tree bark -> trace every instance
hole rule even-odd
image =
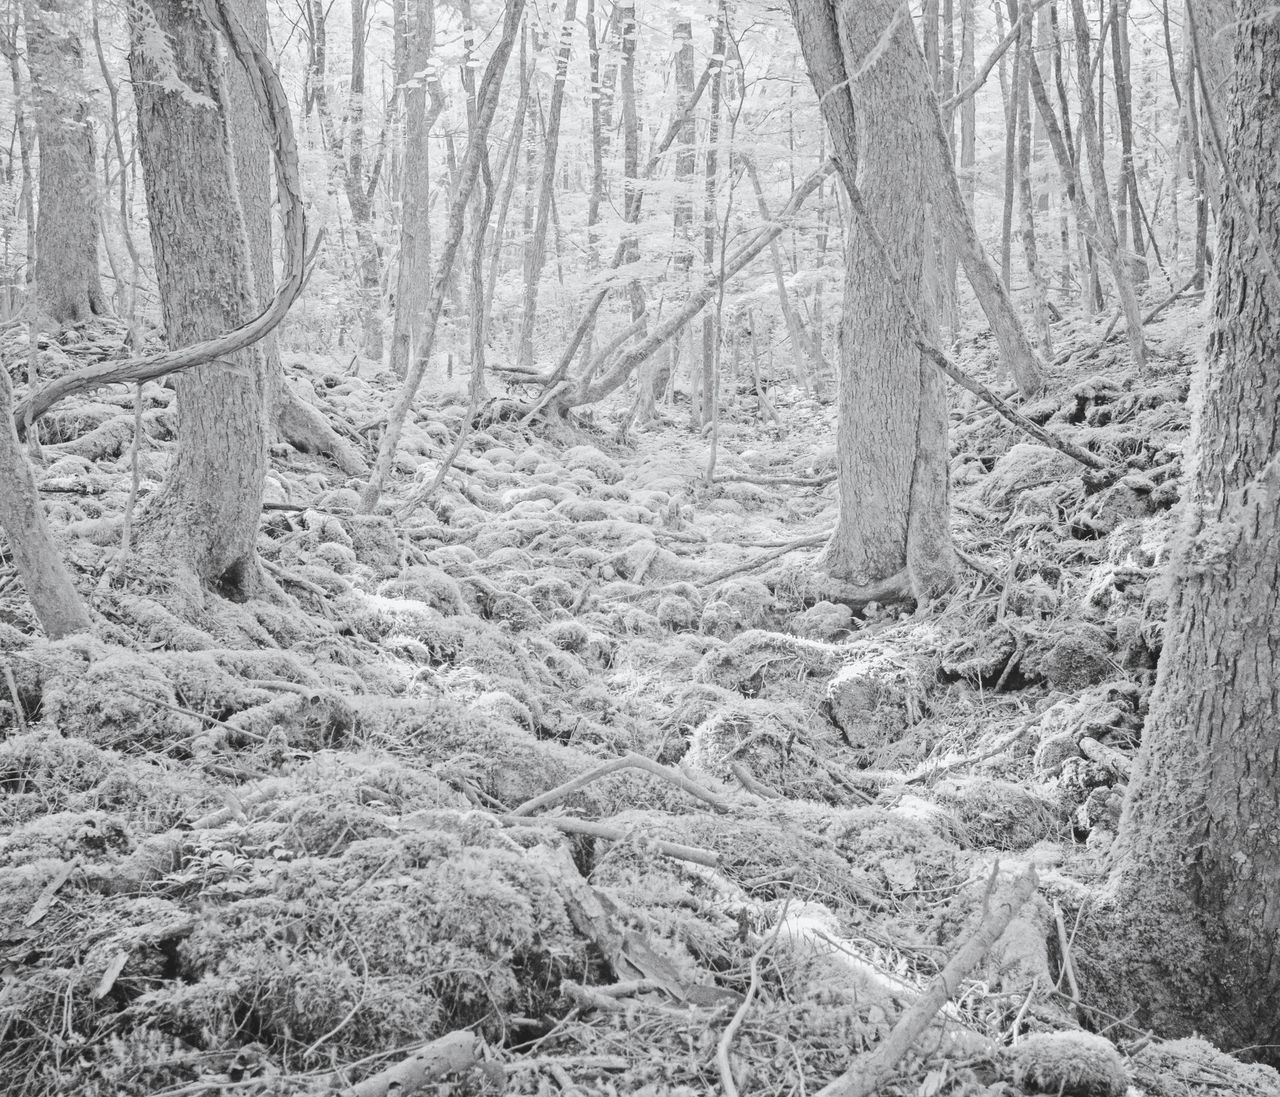
[[[1229,1049],[1244,1047],[1275,1063],[1280,1034],[1280,758],[1275,736],[1280,703],[1280,648],[1275,639],[1280,603],[1280,468],[1275,440],[1280,429],[1280,284],[1264,269],[1263,252],[1280,256],[1280,189],[1274,171],[1280,152],[1280,27],[1267,10],[1266,0],[1239,0],[1234,11],[1236,84],[1230,107],[1229,159],[1249,210],[1224,191],[1209,338],[1198,372],[1182,526],[1169,567],[1172,589],[1158,678],[1121,821],[1111,886],[1112,931],[1098,945],[1110,998],[1168,1036],[1200,1031]]]
[[[91,620],[63,563],[39,499],[32,469],[24,453],[14,426],[12,388],[7,369],[0,368],[0,527],[8,537],[10,553],[41,627],[50,639],[91,630]]]
[[[101,286],[97,252],[98,214],[93,136],[82,69],[82,45],[75,27],[79,0],[27,0],[25,11],[28,68],[30,72],[39,145],[36,263],[37,301],[44,318],[59,327],[80,323],[108,311]]]
[[[215,36],[204,15],[185,0],[154,0],[146,11],[132,6],[130,67],[138,112],[138,135],[164,323],[170,348],[194,344],[234,327],[255,315],[248,245],[234,178],[224,110],[226,99]],[[169,474],[140,531],[140,551],[146,545],[165,561],[167,574],[186,574],[227,597],[244,598],[256,591],[260,578],[255,546],[266,463],[268,410],[266,366],[256,345],[229,356],[221,368],[184,373],[177,380],[178,441]],[[149,12],[170,40],[177,73],[188,89],[214,103],[215,110],[193,102],[190,92],[169,90],[170,81],[145,48]]]
[[[475,124],[459,173],[458,185],[451,200],[448,224],[437,271],[425,314],[421,346],[389,413],[387,428],[381,440],[375,466],[361,494],[360,508],[363,513],[371,513],[377,504],[394,460],[404,424],[430,358],[439,319],[463,235],[466,208],[471,199],[470,192],[480,172],[483,160],[487,161],[486,140],[498,103],[502,80],[523,14],[524,0],[510,0],[505,8],[501,35],[488,62],[479,91]]]
[[[390,363],[392,371],[400,378],[406,376],[420,337],[421,321],[430,282],[429,164],[428,139],[432,126],[446,105],[438,81],[427,78],[432,59],[434,32],[434,5],[432,0],[415,0],[405,38],[406,85],[402,91],[404,110],[404,157],[400,186],[401,223]]]
[[[1126,332],[1134,365],[1140,374],[1146,372],[1146,352],[1141,314],[1126,260],[1120,249],[1108,190],[1099,130],[1101,116],[1096,108],[1090,77],[1091,38],[1082,0],[1072,0],[1073,19],[1077,43],[1077,66],[1080,97],[1080,124],[1091,172],[1095,216],[1093,220],[1098,242],[1108,262],[1126,320]]]
[[[703,260],[709,273],[713,268],[716,252],[716,202],[721,96],[725,54],[725,7],[720,3],[713,38],[711,64],[714,70],[711,81],[710,109],[704,175]],[[707,312],[702,319],[702,390],[705,395],[702,405],[704,427],[713,421],[714,406],[717,318],[714,312]]]
[[[847,237],[837,435],[840,510],[836,529],[823,555],[822,567],[860,591],[890,583],[925,600],[953,582],[954,562],[949,530],[947,451],[947,399],[945,381],[915,346],[915,323],[896,305],[896,287],[887,286],[879,264],[867,259],[874,244],[860,219],[851,226]],[[932,240],[929,213],[932,116],[938,118],[911,25],[896,24],[894,0],[872,0],[834,10],[827,0],[794,0],[793,11],[810,72],[820,99],[829,90],[832,110],[825,110],[842,178],[864,196],[867,215],[886,241],[908,297],[924,303],[918,312],[924,325],[932,324],[931,302],[927,302],[922,256]],[[841,130],[831,128],[831,114],[839,112]],[[838,86],[853,73],[843,100]]]
[[[525,369],[532,367],[534,330],[535,326],[539,283],[546,255],[546,239],[554,190],[564,94],[572,43],[573,28],[576,12],[576,0],[565,0],[554,81],[549,104],[543,142],[543,156],[533,232],[527,253],[524,275],[524,299],[517,358],[518,364]]]

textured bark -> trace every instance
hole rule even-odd
[[[554,81],[549,104],[543,142],[543,156],[532,238],[526,255],[523,310],[518,345],[518,363],[525,368],[532,367],[533,341],[540,279],[546,256],[546,240],[555,184],[561,119],[576,10],[576,0],[565,0]]]
[[[28,68],[31,73],[36,125],[39,138],[38,213],[36,232],[36,265],[37,297],[42,314],[58,326],[80,323],[107,310],[101,286],[97,252],[98,219],[93,137],[82,73],[82,47],[76,27],[79,0],[28,0],[25,6]]]
[[[861,590],[893,582],[923,598],[942,590],[952,582],[954,566],[949,530],[947,451],[947,402],[945,382],[915,347],[913,322],[897,304],[897,288],[887,282],[879,264],[868,257],[874,246],[865,226],[857,219],[847,236],[837,436],[840,511],[836,529],[822,557],[823,566],[835,577]],[[870,0],[835,11],[826,0],[796,0],[793,8],[811,76],[820,97],[854,72],[845,101],[835,92],[830,96],[843,119],[841,131],[831,130],[842,178],[861,192],[867,215],[886,242],[906,295],[915,302],[926,330],[932,326],[932,310],[927,299],[922,258],[931,241],[929,165],[937,161],[932,153],[934,109],[929,82],[918,78],[920,57],[910,23],[891,26],[896,6],[892,0]],[[838,40],[824,38],[838,21]]]
[[[718,149],[725,49],[725,11],[722,4],[718,10],[718,16],[713,38],[711,63],[714,68],[710,90],[709,117],[704,176],[703,246],[703,260],[708,271],[712,270],[716,255],[716,198],[718,171]],[[718,310],[704,314],[702,321],[702,390],[707,396],[703,401],[703,425],[713,422],[714,413],[715,373]]]
[[[677,269],[687,277],[692,265],[694,251],[692,239],[693,205],[690,188],[696,165],[695,139],[696,129],[693,117],[689,114],[680,128],[675,163],[676,193],[674,208],[674,260]],[[691,96],[694,82],[694,52],[692,42],[692,23],[686,18],[678,18],[674,24],[673,37],[676,51],[675,66],[676,114],[680,114]],[[624,83],[627,64],[624,59]],[[626,99],[624,91],[624,112]]]
[[[362,492],[360,506],[363,513],[370,513],[376,507],[396,454],[399,438],[429,361],[439,320],[463,235],[466,209],[487,152],[485,143],[498,103],[502,81],[524,10],[524,0],[511,0],[505,7],[501,34],[485,70],[478,97],[475,122],[465,155],[458,171],[458,181],[450,204],[449,217],[438,266],[425,314],[421,345],[391,409],[374,468]]]
[[[415,0],[405,38],[406,85],[402,91],[404,110],[404,156],[400,189],[401,213],[400,240],[390,361],[392,371],[403,379],[416,351],[430,280],[430,255],[428,134],[445,105],[438,83],[427,79],[434,39],[434,6],[431,0]]]
[[[32,470],[23,451],[13,424],[12,389],[7,370],[0,368],[0,527],[8,537],[9,551],[37,618],[48,637],[54,639],[91,629],[90,618],[62,561],[39,500]]]
[[[1048,310],[1047,282],[1041,267],[1036,231],[1031,175],[1032,167],[1032,132],[1029,85],[1031,67],[1036,65],[1032,33],[1032,9],[1028,2],[1021,11],[1022,39],[1026,45],[1015,91],[1017,102],[1018,128],[1017,177],[1021,237],[1025,262],[1031,285],[1034,318],[1040,338],[1040,347],[1046,358],[1052,359],[1053,349]]]
[[[145,14],[136,6],[131,11],[132,38],[130,64],[138,114],[139,144],[165,329],[170,348],[190,345],[235,327],[256,314],[244,224],[234,179],[223,105],[226,100],[214,34],[206,19],[185,0],[156,0],[149,6],[160,29],[170,37],[177,73],[189,89],[215,103],[215,109],[193,103],[190,95],[166,90],[163,73],[142,46]],[[228,597],[245,597],[256,589],[259,577],[255,545],[266,463],[268,403],[265,362],[256,345],[234,354],[219,366],[183,374],[177,380],[178,440],[169,475],[148,516],[139,541],[161,552],[169,571],[185,572]]]
[[[1099,983],[1166,1036],[1199,1030],[1228,1048],[1265,1046],[1259,1054],[1276,1061],[1280,1034],[1280,751],[1275,730],[1280,717],[1280,510],[1274,503],[1280,492],[1280,285],[1267,272],[1249,222],[1256,217],[1267,252],[1280,256],[1280,189],[1274,171],[1280,155],[1280,25],[1266,14],[1266,0],[1240,0],[1236,7],[1236,90],[1228,112],[1230,162],[1251,210],[1245,211],[1224,192],[1209,339],[1198,372],[1183,520],[1169,572],[1173,586],[1158,679],[1121,823],[1112,885],[1115,917],[1122,930],[1105,941],[1122,954]]]
[[[1090,34],[1082,0],[1071,0],[1077,45],[1077,62],[1080,97],[1080,127],[1082,131],[1093,185],[1094,222],[1096,238],[1108,263],[1126,321],[1126,332],[1134,365],[1141,374],[1146,368],[1146,354],[1141,313],[1126,260],[1120,249],[1107,184],[1099,128],[1101,123],[1100,98],[1095,102],[1089,77],[1089,58],[1092,52]]]

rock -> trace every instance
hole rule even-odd
[[[852,745],[871,749],[883,743],[897,738],[921,719],[926,707],[924,675],[908,661],[874,651],[857,653],[827,684],[825,708],[830,719]]]
[[[1039,661],[1038,671],[1052,688],[1068,692],[1077,692],[1114,676],[1116,669],[1110,654],[1110,645],[1106,634],[1099,628],[1087,625],[1078,625],[1059,637]]]
[[[1123,1061],[1114,1046],[1104,1038],[1087,1032],[1060,1032],[1031,1035],[1022,1040],[1012,1051],[1014,1081],[1026,1091],[1055,1094],[1059,1097],[1124,1097],[1128,1088],[1128,1078]]]
[[[1045,781],[1057,777],[1061,772],[1068,759],[1080,757],[1075,735],[1069,731],[1060,731],[1041,740],[1034,753],[1034,771],[1038,780]]]

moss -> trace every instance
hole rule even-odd
[[[133,840],[128,826],[121,817],[100,811],[64,812],[51,813],[30,821],[12,833],[0,838],[0,866],[18,866],[50,858],[67,862],[79,857],[89,861],[107,860],[127,852],[133,847]]]
[[[1033,1035],[1022,1040],[1011,1053],[1014,1080],[1020,1086],[1065,1097],[1124,1097],[1128,1088],[1128,1077],[1119,1053],[1108,1040],[1087,1032],[1060,1032]]]

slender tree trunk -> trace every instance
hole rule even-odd
[[[1132,94],[1130,78],[1130,52],[1128,34],[1129,0],[1113,0],[1114,9],[1111,27],[1114,76],[1122,154],[1117,206],[1118,216],[1118,238],[1122,252],[1132,243],[1130,264],[1134,280],[1139,284],[1145,283],[1147,272],[1141,220],[1142,212],[1134,163],[1134,144],[1132,114]]]
[[[236,327],[256,314],[248,244],[234,176],[224,111],[226,97],[214,32],[203,16],[185,0],[154,0],[146,10],[131,8],[131,76],[138,109],[138,136],[165,329],[170,347],[187,346]],[[244,598],[258,591],[261,579],[255,548],[266,464],[268,409],[266,366],[259,346],[234,353],[222,368],[186,371],[177,378],[178,442],[168,478],[147,515],[139,540],[164,561],[166,574],[189,577],[227,597]],[[159,69],[147,46],[148,11],[171,41],[176,73],[186,87],[171,91],[172,78]],[[187,88],[215,104],[215,110],[193,102]]]
[[[1107,185],[1102,148],[1099,138],[1100,117],[1095,115],[1095,105],[1089,77],[1089,58],[1091,54],[1091,40],[1082,0],[1071,0],[1077,41],[1077,61],[1081,103],[1080,123],[1088,156],[1093,186],[1097,238],[1107,259],[1126,320],[1126,332],[1134,365],[1140,374],[1146,372],[1146,355],[1142,319],[1129,269],[1118,243]]]
[[[390,361],[392,371],[402,379],[407,373],[421,335],[421,323],[430,285],[431,251],[429,208],[430,189],[429,134],[445,105],[439,82],[427,79],[434,46],[434,5],[432,0],[410,0],[409,23],[405,36],[405,59],[408,81],[402,92],[404,127],[404,155],[400,178],[401,223]]]
[[[718,150],[724,59],[726,55],[724,5],[718,7],[718,16],[713,38],[711,63],[714,67],[711,83],[710,111],[705,162],[703,228],[703,259],[708,271],[712,270],[716,254],[716,201],[718,166]],[[702,421],[704,426],[712,422],[714,407],[716,344],[717,334],[715,313],[709,311],[702,318],[702,390],[708,397],[703,400]]]
[[[820,349],[805,329],[795,311],[786,285],[781,250],[775,238],[769,245],[779,300],[790,338],[797,377],[808,389],[810,378],[816,391],[821,392],[822,379],[828,371]],[[753,157],[747,152],[739,152],[738,156],[745,164],[756,198],[762,220],[767,223],[772,220],[760,181],[758,170]]]
[[[1031,154],[1032,134],[1030,102],[1030,68],[1037,64],[1034,53],[1032,33],[1032,7],[1026,2],[1021,12],[1022,40],[1026,44],[1016,89],[1019,124],[1017,161],[1019,205],[1023,251],[1031,287],[1034,314],[1042,351],[1046,358],[1052,359],[1053,351],[1048,309],[1047,284],[1041,266],[1035,227],[1035,215],[1031,178],[1032,158]]]
[[[39,144],[38,219],[36,229],[36,274],[38,306],[45,319],[60,327],[78,323],[108,311],[101,287],[97,250],[98,218],[94,144],[82,69],[82,46],[75,24],[78,17],[78,0],[25,0],[28,67],[30,71]]]
[[[14,428],[13,395],[8,371],[0,367],[0,527],[7,536],[11,556],[40,625],[50,639],[91,630],[91,621],[66,569],[40,503],[33,473]]]
[[[680,127],[680,135],[676,139],[676,152],[675,259],[676,269],[686,284],[694,261],[694,242],[691,237],[694,223],[694,203],[690,194],[690,184],[697,161],[694,146],[696,130],[691,114]],[[672,34],[676,47],[676,115],[681,114],[694,91],[694,29],[689,19],[677,19]]]
[[[965,207],[971,221],[975,215],[976,189],[976,107],[974,97],[968,95],[961,105],[959,171],[959,181]],[[961,19],[961,49],[959,69],[959,83],[961,87],[968,87],[975,77],[975,49],[974,0],[962,0]]]
[[[451,200],[448,223],[435,278],[425,314],[421,346],[389,414],[387,428],[381,440],[374,469],[361,494],[361,512],[370,513],[376,507],[395,457],[403,427],[429,361],[444,300],[455,265],[463,234],[466,209],[483,162],[487,160],[487,135],[497,108],[503,77],[523,14],[524,0],[510,0],[505,7],[501,35],[492,53],[481,84],[477,102],[475,126],[459,171],[459,183]]]
[[[591,146],[592,165],[590,194],[587,215],[589,252],[592,265],[597,267],[600,263],[598,233],[595,228],[600,218],[600,209],[604,194],[604,142],[602,112],[602,93],[600,67],[600,58],[595,9],[595,0],[587,0],[586,13],[590,90]]]
[[[1280,610],[1280,472],[1274,441],[1280,429],[1280,287],[1263,256],[1280,259],[1280,191],[1274,170],[1280,146],[1280,28],[1264,0],[1238,0],[1235,13],[1236,86],[1226,112],[1228,159],[1249,209],[1224,190],[1208,343],[1199,370],[1181,529],[1169,567],[1172,588],[1158,679],[1123,812],[1111,884],[1111,918],[1098,924],[1099,941],[1090,943],[1090,959],[1107,999],[1167,1036],[1199,1031],[1219,1043],[1276,1062],[1280,1027],[1280,758],[1276,743],[1276,715],[1280,710],[1280,648],[1273,637]]]
[[[1006,0],[1009,11],[1011,29],[1018,28],[1019,34],[1015,44],[1008,90],[1005,99],[1005,150],[1002,215],[1001,220],[1001,279],[1006,286],[1011,285],[1012,228],[1016,186],[1016,168],[1019,101],[1017,94],[1026,54],[1025,39],[1017,12],[1017,0]]]
[[[545,258],[547,232],[555,183],[561,118],[576,11],[576,0],[565,0],[555,75],[544,134],[542,167],[532,236],[526,256],[523,311],[518,346],[518,363],[523,369],[531,368],[533,357],[533,339],[536,320],[538,289]]]
[[[504,249],[506,224],[517,177],[519,173],[520,151],[522,147],[523,131],[528,107],[531,73],[528,61],[528,26],[521,25],[520,80],[515,113],[507,143],[507,156],[502,172],[502,180],[495,218],[485,296],[485,314],[490,317]]]

